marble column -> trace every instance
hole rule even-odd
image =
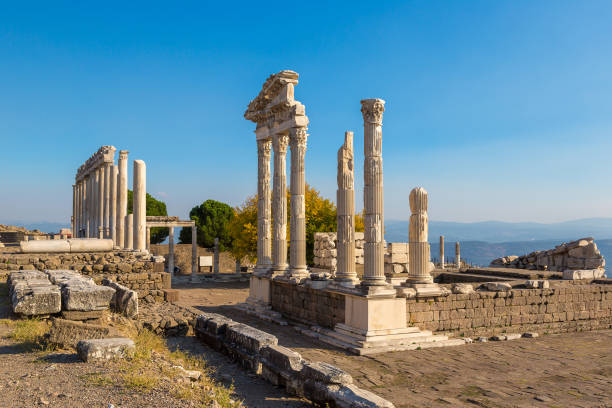
[[[134,223],[134,218],[133,214],[128,214],[125,218],[125,231],[124,248],[127,249],[133,249],[133,239],[134,233],[133,234],[134,227],[133,229]]]
[[[146,229],[146,249],[149,250],[150,250],[150,244],[151,232],[151,228],[147,226]]]
[[[384,273],[384,234],[383,179],[382,146],[382,119],[385,108],[385,102],[381,99],[367,99],[361,101],[364,124],[364,206],[365,216],[364,273],[361,285],[366,286],[388,286]]]
[[[257,195],[258,203],[257,214],[258,218],[257,245],[257,262],[254,273],[260,275],[269,272],[272,263],[271,256],[271,191],[270,187],[271,175],[270,166],[272,143],[270,139],[257,141],[258,151],[258,190]]]
[[[100,190],[101,186],[100,179],[100,168],[96,168],[95,173],[94,184],[92,193],[93,203],[92,202],[93,210],[93,225],[92,238],[98,238],[100,222],[100,216],[101,206],[99,201],[100,199]]]
[[[90,185],[90,175],[86,175],[84,182],[84,220],[83,218],[84,224],[84,237],[88,239],[90,232],[90,213],[89,209],[90,193],[91,192]]]
[[[456,267],[459,269],[461,266],[461,262],[460,247],[460,243],[458,242],[457,241],[455,246],[456,258]]]
[[[344,143],[338,151],[337,182],[338,187],[337,192],[337,271],[334,280],[339,284],[345,286],[353,286],[360,282],[357,276],[355,265],[355,240],[354,217],[354,163],[353,140],[353,132],[347,131],[345,134]]]
[[[174,259],[175,261],[174,254],[174,227],[169,227],[168,250],[169,248],[168,257],[168,272],[172,274],[173,277],[174,275]]]
[[[146,166],[144,161],[140,160],[134,160],[133,177],[133,197],[134,233],[133,244],[135,250],[146,250]]]
[[[283,273],[288,269],[287,260],[287,239],[286,241],[287,217],[286,184],[286,156],[289,137],[283,134],[280,134],[273,137],[274,163],[273,196],[272,210],[273,230],[272,261],[274,273]]]
[[[306,261],[306,233],[305,198],[305,157],[307,138],[306,127],[301,127],[297,128],[292,128],[290,132],[291,166],[290,201],[291,199],[290,236],[290,253],[288,274],[291,278],[300,279],[304,279],[308,277],[308,273]]]
[[[197,276],[197,264],[198,266],[197,259],[198,254],[197,251],[198,246],[197,241],[197,228],[194,221],[192,228],[192,268],[191,281],[193,282]]]
[[[128,172],[128,151],[124,150],[119,151],[118,168],[117,191],[117,222],[116,220],[117,227],[117,234],[118,240],[117,245],[122,248],[126,248],[125,236],[126,236],[125,230],[127,211]]]
[[[76,193],[76,184],[72,184],[72,208],[71,227],[71,231],[72,237],[76,237],[75,231],[75,227],[77,219],[76,212],[77,214]]]
[[[104,165],[104,196],[103,200],[104,204],[104,219],[103,223],[104,229],[104,238],[111,238],[110,223],[110,205],[111,193],[110,189],[111,185],[112,170],[112,166],[110,162],[106,162]]]
[[[419,187],[412,190],[409,197],[411,213],[409,227],[409,281],[418,284],[429,284],[433,283],[433,279],[430,273],[430,247],[428,241],[428,217],[427,213],[428,201],[428,195],[425,189]]]
[[[99,174],[98,193],[98,198],[97,202],[98,206],[98,238],[104,238],[104,224],[105,190],[105,166],[101,165],[98,170]]]
[[[117,188],[118,170],[117,166],[113,165],[111,167],[110,199],[110,214],[109,218],[110,228],[110,237],[113,241],[113,245],[118,246],[117,224]]]
[[[439,247],[440,245],[440,261],[441,269],[445,269],[445,255],[444,240],[444,236],[440,236]]]
[[[83,184],[81,179],[78,183],[77,186],[77,233],[75,237],[78,238],[81,236],[82,224],[82,202],[83,204],[82,195],[82,188]]]

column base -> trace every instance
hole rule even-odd
[[[414,298],[412,297],[420,298],[431,297],[446,296],[451,293],[447,288],[441,287],[436,283],[432,282],[428,283],[422,283],[412,282],[408,279],[398,290],[398,295],[409,298]]]
[[[253,270],[253,274],[256,276],[267,276],[271,271],[271,269],[272,265],[267,264],[264,264],[260,265],[256,265]]]
[[[307,268],[296,268],[292,269],[286,269],[283,278],[289,281],[297,283],[301,283],[306,279],[310,278],[310,273]]]

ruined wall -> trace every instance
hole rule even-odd
[[[475,335],[492,335],[504,332],[519,332],[534,331],[542,333],[568,332],[612,328],[612,284],[568,284],[564,286],[548,289],[516,289],[506,292],[476,292],[469,294],[452,294],[446,297],[420,300],[416,299],[407,300],[407,321],[409,325],[434,331],[447,331],[468,336]]]
[[[150,255],[141,253],[122,251],[105,253],[59,254],[20,254],[12,253],[0,254],[0,272],[15,270],[28,270],[63,269],[74,270],[91,277],[98,285],[105,278],[115,281],[137,292],[139,298],[149,302],[165,300],[163,290],[171,287],[170,275],[164,272],[163,257],[154,258]]]
[[[536,251],[526,255],[518,256],[513,255],[496,259],[491,262],[491,266],[538,270],[563,271],[567,270],[598,269],[603,269],[605,266],[605,261],[592,237],[582,239],[559,245],[553,249],[542,251]]]
[[[343,295],[323,290],[310,288],[303,285],[298,285],[273,280],[271,283],[271,295],[272,309],[280,313],[286,318],[307,324],[311,324],[315,323],[320,326],[333,329],[336,323],[344,323],[345,300]]]

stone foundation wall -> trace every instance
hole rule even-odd
[[[299,285],[273,280],[270,287],[270,296],[273,310],[282,314],[285,318],[307,324],[316,324],[320,326],[333,329],[336,323],[343,323],[345,318],[344,312],[345,308],[345,301],[343,295],[324,290],[310,288],[303,285]]]
[[[515,289],[505,292],[476,292],[469,294],[452,294],[446,297],[419,300],[415,299],[407,299],[407,321],[409,325],[434,331],[454,332],[468,336],[479,335],[491,335],[507,332],[521,332],[532,331],[553,333],[612,328],[612,284],[567,284],[566,286],[547,289]]]
[[[74,270],[92,278],[99,285],[104,278],[115,281],[137,292],[139,298],[149,302],[165,300],[163,290],[171,287],[170,275],[164,272],[163,257],[157,263],[151,255],[134,252],[122,251],[105,253],[53,254],[18,254],[12,253],[0,254],[0,273],[15,270],[28,270],[63,269]]]

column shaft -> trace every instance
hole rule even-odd
[[[118,240],[117,245],[122,248],[126,248],[125,238],[126,234],[125,230],[127,211],[127,201],[128,179],[128,151],[124,150],[119,151],[118,168],[117,191],[117,222],[116,220],[117,228],[117,236]]]
[[[98,220],[97,229],[97,238],[103,238],[104,228],[104,215],[105,199],[104,201],[105,193],[105,167],[101,165],[98,171],[99,173],[97,202],[98,206],[97,211]]]
[[[110,229],[110,237],[113,241],[113,245],[116,246],[118,245],[117,227],[117,188],[118,170],[117,166],[113,165],[111,167],[110,199],[110,213],[109,217]]]
[[[268,272],[272,263],[271,254],[271,192],[270,184],[271,180],[271,172],[270,165],[272,145],[271,139],[257,141],[258,149],[258,182],[257,203],[258,207],[257,216],[258,227],[257,238],[257,263],[255,270],[257,274],[263,274]]]
[[[365,217],[364,274],[361,284],[365,286],[387,286],[384,270],[384,222],[383,189],[382,136],[382,118],[384,110],[384,101],[380,99],[367,99],[361,101],[364,124],[364,206]]]
[[[168,256],[168,272],[174,275],[174,227],[169,227],[169,238],[168,243],[169,243],[168,247],[169,251]]]
[[[440,236],[440,240],[439,244],[440,248],[440,261],[441,269],[444,269],[445,267],[445,251],[444,244],[445,246],[444,240],[444,236]]]
[[[192,228],[192,280],[195,279],[197,271],[197,255],[198,257],[197,250],[198,246],[197,241],[197,228],[194,221]]]
[[[305,157],[307,138],[306,127],[300,127],[291,129],[290,137],[291,155],[291,178],[290,189],[291,197],[290,238],[290,263],[288,272],[291,277],[300,278],[304,278],[308,276],[306,261],[306,242],[305,197]]]
[[[112,167],[111,163],[107,162],[104,165],[104,196],[103,200],[104,204],[104,218],[103,222],[104,230],[104,238],[111,238],[110,223],[111,199],[111,187]]]
[[[456,267],[459,268],[461,267],[461,262],[460,247],[460,243],[458,242],[457,241],[455,246],[456,258]]]
[[[133,203],[134,225],[134,250],[146,250],[146,166],[144,161],[140,160],[134,160],[133,181]]]
[[[422,188],[414,188],[410,194],[410,206],[412,214],[410,218],[409,231],[409,249],[410,281],[419,284],[428,284],[434,282],[429,270],[430,254],[430,247],[428,241],[428,217],[427,213],[428,199],[427,192]]]
[[[150,250],[150,244],[151,232],[151,228],[147,226],[146,229],[146,249],[149,250]]]
[[[289,136],[280,134],[273,137],[274,161],[273,198],[272,208],[273,230],[272,263],[273,262],[273,271],[283,273],[288,268],[287,261],[287,239],[286,241],[287,217],[286,184],[286,155]]]
[[[72,184],[72,208],[71,227],[71,231],[72,237],[76,237],[75,231],[75,227],[77,219],[76,212],[77,214],[77,206],[76,202],[77,198],[76,188],[76,184]]]
[[[337,269],[335,281],[341,284],[349,286],[355,285],[359,282],[355,267],[355,242],[354,219],[354,171],[353,132],[346,131],[345,138],[343,146],[338,150],[338,157],[337,180],[338,187],[337,192]]]
[[[133,229],[134,224],[134,218],[133,214],[128,214],[125,218],[125,249],[133,249],[133,240],[134,232],[133,234],[134,228]]]

